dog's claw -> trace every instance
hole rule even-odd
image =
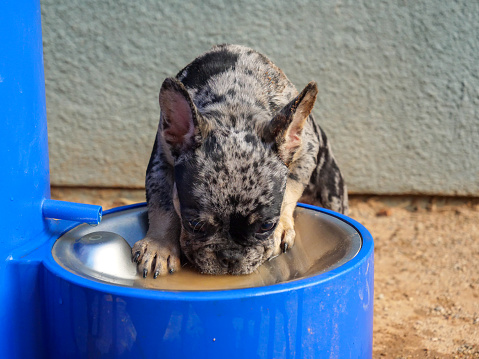
[[[269,256],[268,261],[270,261],[276,258],[277,256],[278,258],[278,255],[274,255],[270,257]]]
[[[140,251],[137,251],[132,259],[132,261],[136,263],[140,255]]]
[[[154,279],[156,279],[158,277],[159,273],[158,269],[154,274]]]
[[[148,273],[148,271],[149,270],[145,269],[143,271],[143,278],[146,278]]]
[[[287,251],[289,246],[288,245],[287,243],[284,243],[283,248],[283,253],[287,253],[285,252]]]

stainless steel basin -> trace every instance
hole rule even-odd
[[[85,224],[77,226],[59,238],[53,246],[52,253],[54,258],[62,267],[75,274],[93,280],[123,286],[161,290],[185,291],[220,290],[263,286],[305,278],[332,270],[351,260],[359,252],[362,242],[359,232],[351,225],[329,214],[298,207],[295,213],[296,242],[294,247],[287,252],[265,263],[255,272],[249,275],[235,276],[228,275],[220,276],[203,275],[198,273],[186,263],[180,272],[155,279],[151,278],[144,279],[137,273],[135,264],[131,262],[131,246],[138,240],[143,238],[148,228],[146,206],[135,206],[137,207],[115,211],[105,215],[101,223],[95,227]]]

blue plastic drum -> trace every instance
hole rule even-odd
[[[136,274],[134,265],[130,260],[129,247],[145,234],[147,226],[146,206],[128,206],[107,213],[99,226],[80,225],[66,233],[56,241],[49,256],[45,261],[44,281],[47,324],[47,349],[50,358],[170,358],[372,358],[373,280],[373,241],[368,231],[360,224],[342,215],[312,206],[301,205],[296,212],[297,243],[290,251],[263,265],[257,272],[247,276],[203,276],[187,268],[166,278],[144,279]]]

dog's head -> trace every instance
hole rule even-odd
[[[175,168],[175,206],[182,223],[180,242],[183,253],[202,273],[217,274],[247,274],[253,271],[269,257],[275,244],[273,234],[280,218],[284,193],[289,172],[288,168],[301,145],[301,132],[306,119],[309,115],[317,93],[316,85],[312,83],[296,98],[287,105],[269,121],[257,121],[255,126],[240,128],[231,128],[215,125],[207,117],[200,114],[182,83],[175,79],[166,79],[160,92],[161,119],[160,124],[160,139],[168,150]]]

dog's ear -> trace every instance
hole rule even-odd
[[[204,136],[206,129],[205,124],[198,112],[188,92],[182,83],[174,78],[167,78],[163,83],[159,95],[159,100],[161,111],[160,130],[166,143],[170,148],[172,154],[178,154],[194,147],[199,143]]]
[[[279,156],[286,165],[290,164],[294,155],[301,146],[301,136],[304,125],[313,108],[318,92],[317,86],[315,82],[310,82],[299,95],[286,105],[266,126],[262,131],[262,139],[266,142],[274,143]]]

